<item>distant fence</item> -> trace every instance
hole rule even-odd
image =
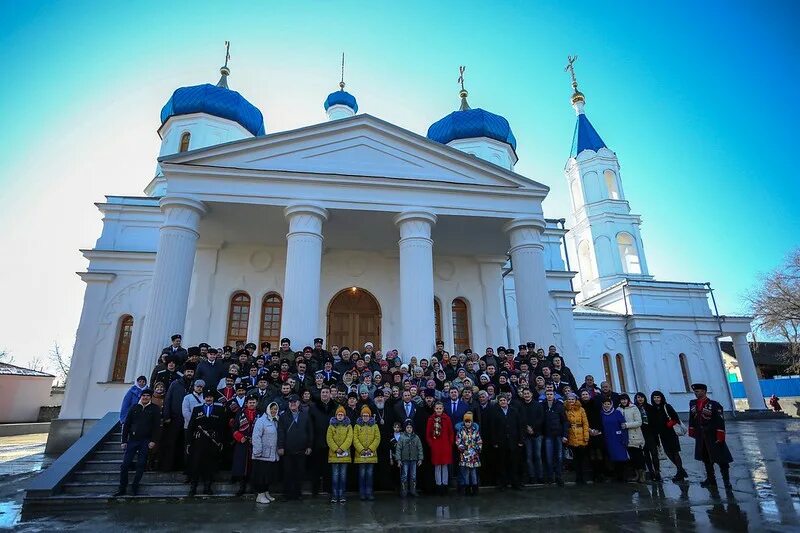
[[[785,379],[771,379],[759,380],[762,396],[769,397],[774,394],[779,397],[793,397],[800,396],[800,378],[789,378]],[[746,398],[744,386],[743,382],[729,382],[732,394],[735,399],[741,399]]]

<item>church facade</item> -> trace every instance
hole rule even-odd
[[[89,265],[80,275],[87,287],[62,411],[51,432],[51,440],[74,441],[90,423],[115,408],[135,377],[149,374],[173,333],[181,333],[186,344],[227,345],[239,340],[277,342],[287,336],[297,350],[321,336],[328,345],[360,347],[368,340],[381,350],[397,349],[403,359],[429,357],[438,338],[451,353],[531,342],[546,348],[554,344],[580,381],[586,373],[624,392],[662,390],[670,402],[685,411],[692,381],[708,382],[709,392],[728,409],[733,408],[717,339],[732,336],[751,406],[763,405],[745,334],[751,330],[749,317],[720,317],[711,309],[709,284],[659,281],[648,270],[639,221],[625,196],[617,155],[605,144],[584,113],[585,98],[573,80],[572,103],[577,115],[573,149],[564,169],[572,200],[573,227],[546,217],[541,205],[550,188],[514,172],[516,142],[507,119],[470,105],[462,85],[460,108],[433,124],[424,137],[359,111],[356,99],[341,86],[324,101],[329,121],[290,131],[266,133],[261,112],[227,85],[228,69],[223,67],[220,82],[177,89],[162,110],[159,133],[162,143],[155,174],[141,197],[109,196],[97,206],[103,217],[103,231],[92,249],[81,250]]]

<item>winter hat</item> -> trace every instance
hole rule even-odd
[[[340,412],[341,413],[344,415],[346,415],[346,410],[343,405],[339,405],[336,410],[335,413],[337,416]]]
[[[358,389],[358,393],[361,394],[367,394],[369,393],[369,389],[366,384],[361,384]]]
[[[365,414],[371,416],[372,414],[371,410],[368,405],[364,405],[361,409],[360,413],[362,417]]]
[[[413,421],[409,418],[405,420],[404,425],[403,424],[404,429],[408,427],[409,426],[411,426],[413,431],[414,426],[413,423]]]
[[[471,421],[469,422],[473,421],[473,414],[471,411],[467,411],[463,416],[463,420],[464,422]]]

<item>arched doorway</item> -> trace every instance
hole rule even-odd
[[[372,294],[365,290],[357,287],[352,287],[341,291],[332,298],[328,307],[327,324],[327,338],[328,346],[335,344],[348,347],[362,351],[364,344],[368,341],[373,342],[376,349],[381,349],[381,312],[379,304]]]

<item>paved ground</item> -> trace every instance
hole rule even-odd
[[[484,490],[478,498],[432,497],[403,501],[392,495],[378,495],[377,501],[368,503],[352,500],[348,504],[333,506],[323,499],[258,506],[253,501],[193,501],[189,503],[120,503],[103,512],[91,511],[19,522],[21,491],[24,485],[23,463],[33,470],[41,466],[41,450],[30,441],[10,443],[0,438],[0,525],[24,531],[60,530],[77,531],[137,531],[157,529],[161,531],[208,530],[221,531],[355,531],[388,530],[427,531],[438,528],[467,528],[471,531],[500,531],[515,527],[536,531],[567,529],[578,532],[615,531],[800,531],[800,420],[730,422],[728,441],[736,461],[732,466],[733,491],[727,494],[701,488],[702,466],[691,459],[691,441],[682,439],[690,483],[678,485],[668,481],[658,485],[615,484],[530,488],[520,492],[497,493]],[[22,446],[29,446],[30,455],[26,456]],[[663,467],[669,474],[673,468],[664,463]]]

